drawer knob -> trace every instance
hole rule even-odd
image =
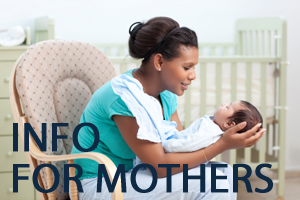
[[[7,154],[8,157],[10,157],[14,154],[13,153],[12,151],[8,151]]]
[[[10,77],[6,77],[8,78],[5,78],[4,82],[7,83],[9,83]]]
[[[5,118],[8,120],[12,118],[12,115],[11,114],[7,114]]]
[[[8,190],[9,193],[13,193],[13,188],[10,187]]]

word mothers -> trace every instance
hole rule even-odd
[[[56,167],[51,164],[41,164],[35,168],[32,178],[34,187],[40,192],[45,193],[53,192],[58,187],[59,181],[59,173]],[[133,168],[130,179],[132,187],[138,192],[143,193],[151,192],[156,186],[158,177],[155,168],[149,164],[140,164]],[[88,123],[82,123],[75,128],[73,134],[73,143],[76,148],[84,152],[88,152],[95,149],[99,140],[99,132],[95,125]],[[121,178],[121,182],[122,192],[126,193],[125,165],[123,164],[118,165],[117,170],[113,178],[112,182],[110,182],[109,177],[106,170],[105,165],[99,163],[98,167],[97,192],[101,192],[102,184],[102,177],[104,177],[109,192],[113,192],[119,177]],[[252,170],[250,166],[245,164],[233,164],[233,192],[238,192],[238,181],[240,180],[244,182],[248,192],[252,192],[251,184],[248,178],[252,175]],[[79,179],[83,173],[81,166],[77,164],[64,164],[64,192],[68,192],[69,188],[69,180],[75,181],[79,192],[83,192],[82,186]],[[42,123],[42,138],[40,140],[33,128],[29,123],[25,123],[24,134],[24,151],[29,151],[29,131],[36,143],[42,151],[46,151],[47,142],[46,141],[46,123]],[[188,179],[199,179],[200,183],[200,192],[205,192],[205,164],[200,164],[200,175],[188,175],[188,165],[183,163],[183,192],[188,192]],[[78,141],[78,134],[80,129],[85,126],[89,126],[94,131],[95,139],[93,144],[88,150],[81,147]],[[54,177],[54,182],[51,188],[45,189],[41,188],[38,182],[38,174],[43,167],[48,167],[53,171]],[[142,189],[137,185],[136,178],[137,173],[140,168],[144,168],[146,167],[151,171],[152,177],[152,182],[147,189]],[[217,168],[226,168],[227,164],[216,163],[211,165],[211,192],[215,193],[224,192],[228,192],[228,189],[216,189],[216,179],[227,179],[227,176],[217,176],[216,173]],[[255,188],[255,192],[260,193],[266,193],[272,190],[273,184],[272,180],[261,173],[261,169],[264,167],[271,168],[272,164],[264,163],[256,167],[255,172],[257,177],[267,182],[268,186],[264,189]],[[18,168],[29,168],[29,164],[13,164],[13,192],[18,192],[18,180],[28,180],[28,176],[18,176]],[[67,139],[67,135],[57,135],[57,127],[62,126],[68,126],[68,123],[52,123],[52,150],[57,152],[57,139]],[[172,192],[171,185],[171,180],[172,176],[171,172],[172,168],[176,168],[180,167],[180,164],[159,164],[158,168],[166,168],[166,184],[167,192]],[[13,129],[13,151],[18,151],[18,124],[14,122]],[[72,177],[69,177],[69,170],[70,166],[76,168],[77,172],[76,176]],[[240,167],[244,168],[247,172],[245,176],[241,177],[238,176],[238,172]]]
[[[154,167],[149,164],[140,164],[133,168],[130,179],[132,187],[138,192],[143,193],[151,192],[156,187],[157,181],[157,173]],[[59,173],[56,167],[50,164],[41,164],[34,171],[32,178],[34,186],[39,192],[46,193],[53,192],[58,187],[59,181]],[[117,170],[111,183],[104,164],[99,164],[98,167],[97,192],[101,192],[102,184],[102,175],[104,178],[109,192],[113,192],[119,177],[121,178],[122,193],[126,193],[125,165],[123,164],[118,165]],[[241,180],[246,184],[247,192],[253,193],[249,179],[252,173],[251,167],[245,164],[233,164],[233,192],[238,192],[238,181]],[[64,164],[64,192],[68,192],[69,185],[69,181],[75,181],[79,192],[83,192],[81,183],[79,179],[83,172],[82,168],[77,164]],[[188,192],[188,179],[200,179],[200,192],[205,192],[205,164],[200,164],[200,175],[194,175],[192,176],[188,175],[188,165],[183,163],[183,192]],[[51,188],[46,190],[40,187],[38,180],[39,171],[44,167],[48,167],[52,169],[54,176],[54,182]],[[142,189],[137,185],[136,176],[139,169],[146,167],[151,171],[152,177],[152,182],[147,189]],[[227,167],[227,164],[211,164],[211,192],[213,193],[228,192],[228,189],[216,189],[216,179],[227,179],[227,176],[216,176],[216,168],[223,168]],[[268,183],[267,188],[263,189],[255,188],[255,192],[260,193],[266,193],[272,190],[273,186],[273,183],[271,179],[261,174],[260,170],[264,167],[271,168],[270,164],[265,163],[257,166],[255,171],[257,176]],[[18,176],[18,168],[29,168],[29,164],[13,164],[13,192],[18,192],[18,180],[28,180],[28,176]],[[167,192],[172,192],[171,187],[171,169],[173,168],[180,167],[180,164],[159,164],[158,167],[163,167],[167,169],[166,184]],[[245,168],[247,172],[246,176],[240,177],[238,175],[238,170],[239,166]],[[73,177],[69,177],[69,168],[74,166],[77,170],[77,175]]]

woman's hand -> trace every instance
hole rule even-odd
[[[260,123],[255,126],[251,129],[245,132],[241,133],[237,133],[238,131],[243,129],[246,125],[246,121],[231,128],[224,132],[224,133],[221,137],[216,143],[220,143],[217,145],[221,145],[224,150],[244,148],[246,147],[250,147],[259,141],[259,140],[263,135],[265,133],[266,129],[262,129],[257,132],[257,130],[261,127]]]

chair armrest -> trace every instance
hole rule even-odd
[[[106,170],[107,170],[110,181],[112,182],[117,169],[113,162],[106,156],[100,153],[91,152],[75,154],[63,155],[47,155],[44,153],[40,151],[40,150],[35,143],[30,134],[29,141],[29,152],[31,156],[38,160],[49,162],[50,161],[62,161],[67,160],[80,159],[84,158],[91,159],[99,163],[100,164],[105,164]],[[121,188],[121,182],[120,178],[118,178],[114,192],[112,194],[112,199],[115,200],[123,200],[123,194]],[[27,121],[26,117],[21,117],[20,121],[21,121],[23,125]]]
[[[47,155],[42,152],[35,146],[34,144],[35,148],[32,148],[33,145],[30,145],[30,155],[36,159],[38,160],[45,161],[60,161],[78,159],[84,158],[91,159],[99,163],[100,164],[105,164],[106,169],[108,173],[110,181],[112,182],[117,169],[113,162],[106,156],[100,153],[91,152],[75,154],[63,155]],[[122,200],[123,198],[123,194],[121,188],[121,182],[120,178],[118,178],[114,192],[112,194],[112,199],[117,200]]]

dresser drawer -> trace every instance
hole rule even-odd
[[[13,133],[13,126],[14,120],[10,104],[10,100],[8,99],[0,99],[0,128],[1,126],[0,132],[0,136],[3,135],[12,135]]]
[[[30,172],[19,172],[18,175],[21,176],[27,176],[30,178],[27,180],[19,180],[18,183],[18,193],[13,193],[13,173],[1,173],[0,176],[0,199],[3,200],[34,200],[35,198],[35,192],[32,180],[32,176]]]
[[[18,143],[18,152],[13,152],[13,136],[1,136],[0,139],[0,172],[12,172],[13,170],[13,164],[26,164],[28,163],[24,152],[23,150],[24,150],[23,144],[21,142],[19,138]],[[27,168],[20,168],[19,171],[28,171],[31,169]]]
[[[0,47],[0,61],[9,61],[16,60],[26,51],[29,46],[17,46],[15,47]]]
[[[0,77],[0,98],[7,97],[9,97],[9,80],[11,71],[15,62],[16,61],[0,61],[0,72],[1,70]]]

